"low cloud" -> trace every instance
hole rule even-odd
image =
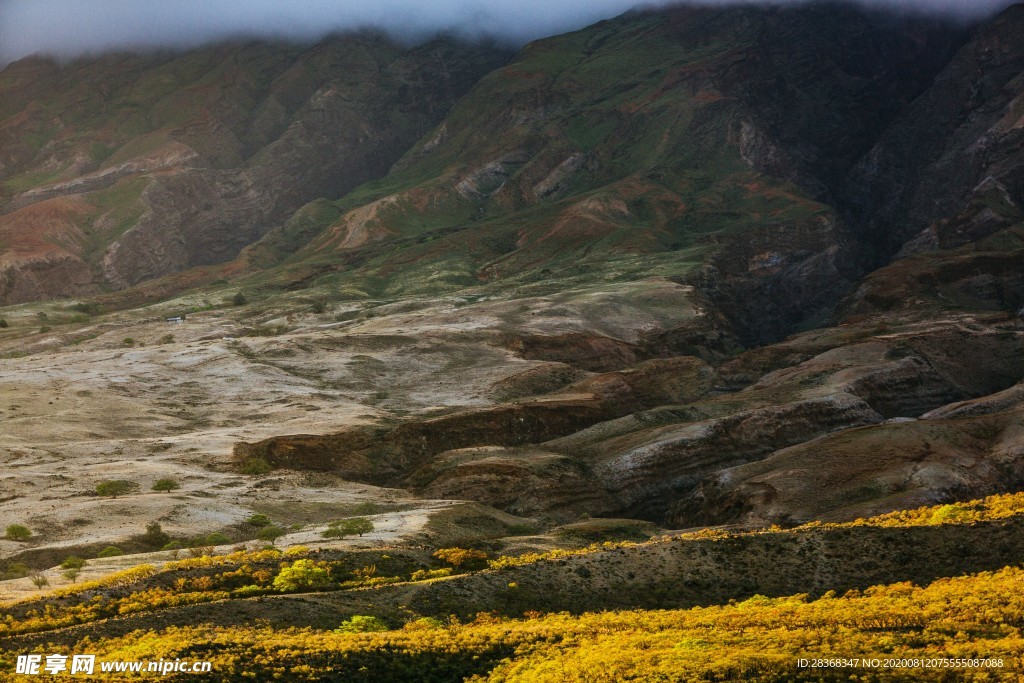
[[[613,17],[636,6],[639,0],[519,0],[515,3],[483,0],[303,0],[0,0],[0,64],[39,52],[64,57],[119,49],[186,48],[231,37],[261,37],[311,41],[332,32],[376,26],[408,40],[446,30],[470,36],[490,36],[514,44],[579,28],[598,20]],[[860,0],[865,5],[966,16],[986,15],[1012,3],[1008,0]],[[700,4],[728,4],[732,0],[706,0]],[[648,6],[670,4],[662,1],[641,3]],[[801,0],[774,0],[779,4]]]

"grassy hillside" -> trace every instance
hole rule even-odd
[[[516,620],[483,614],[468,623],[423,619],[410,622],[400,629],[374,633],[317,631],[306,629],[284,631],[244,626],[214,630],[200,626],[141,632],[90,644],[90,651],[107,660],[208,659],[214,670],[205,680],[238,681],[283,677],[295,681],[492,681],[496,682],[695,681],[846,681],[850,680],[907,681],[1017,681],[1024,664],[1024,638],[1021,633],[1024,600],[1020,588],[1024,573],[1019,567],[999,571],[937,581],[923,588],[901,583],[810,600],[802,595],[775,599],[758,596],[727,605],[689,610],[607,612],[579,615],[532,615]],[[846,669],[800,667],[797,661],[843,658],[859,663]],[[375,627],[375,622],[356,622],[356,627]],[[188,680],[196,678],[183,675],[166,680]],[[929,660],[928,668],[914,660]],[[879,665],[863,663],[878,658]]]
[[[1004,658],[1002,671],[971,670],[963,680],[999,680],[1022,665],[1020,554],[999,555],[1000,534],[1024,518],[1024,493],[895,513],[849,523],[735,534],[707,531],[636,542],[605,542],[584,548],[494,558],[481,570],[488,552],[396,548],[342,553],[293,548],[284,553],[274,549],[187,558],[156,567],[145,565],[4,607],[0,663],[26,648],[75,649],[88,637],[90,651],[110,659],[208,658],[214,662],[214,680],[242,680],[290,672],[291,680],[330,680],[343,672],[347,679],[448,681],[479,674],[487,680],[655,680],[672,670],[693,680],[834,680],[828,672],[796,669],[797,657]],[[910,530],[931,526],[960,549],[950,551],[979,566],[1003,560],[1014,566],[954,579],[939,578],[923,588],[896,579],[907,569],[897,558],[881,574],[850,565],[850,578],[842,579],[842,559],[827,571],[822,557],[801,558],[808,542],[821,548],[829,531],[847,534],[829,552],[840,553],[869,537],[871,529]],[[567,591],[576,583],[564,580],[589,566],[579,590],[602,592],[605,585],[638,604],[647,603],[633,572],[665,573],[655,553],[672,546],[693,560],[708,557],[701,572],[733,587],[706,591],[718,601],[696,599],[706,607],[670,611],[622,611],[581,615],[593,603],[577,592],[574,613],[546,614],[539,604],[559,605],[565,597],[547,591],[540,602],[528,598],[541,571]],[[818,564],[819,579],[812,594],[759,596],[742,559],[747,549],[772,562],[779,585],[808,585],[806,562]],[[928,670],[874,671],[879,680],[931,680]],[[665,576],[689,586],[693,574],[679,558]],[[905,553],[925,549],[912,534],[893,539]],[[932,545],[934,577],[946,575],[944,550]],[[970,549],[973,545],[990,548],[987,561]],[[264,626],[238,625],[259,613]],[[659,605],[681,604],[660,590]],[[889,584],[870,587],[877,576],[890,576]],[[473,616],[471,605],[491,605]],[[444,611],[451,604],[462,617]],[[590,558],[587,566],[570,561]]]

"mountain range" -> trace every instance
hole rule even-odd
[[[313,46],[259,41],[224,43],[186,52],[116,53],[65,61],[29,57],[0,70],[0,396],[7,407],[0,449],[13,469],[0,510],[48,531],[31,549],[10,545],[4,555],[49,567],[67,550],[89,554],[114,541],[142,553],[129,522],[149,516],[174,535],[221,533],[245,541],[243,520],[254,512],[288,519],[298,544],[344,500],[402,505],[447,522],[404,530],[436,541],[496,543],[514,528],[535,530],[534,540],[503,541],[517,549],[548,548],[570,528],[657,529],[792,527],[813,522],[847,523],[884,513],[1019,491],[1024,484],[1024,40],[1024,4],[975,23],[832,2],[643,9],[515,49],[443,36],[412,47],[371,31],[332,36]],[[186,485],[180,497],[137,494],[123,508],[88,492],[114,475],[141,483],[172,475]],[[917,565],[886,580],[945,575]],[[455,499],[465,513],[436,513]],[[17,488],[44,470],[46,481]]]

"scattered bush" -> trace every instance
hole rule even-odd
[[[31,581],[39,590],[49,585],[49,581],[46,576],[39,573],[36,573],[31,576]]]
[[[100,496],[117,498],[120,495],[126,495],[140,488],[137,483],[126,480],[108,480],[99,483],[96,487],[96,494]]]
[[[179,483],[175,480],[170,478],[161,478],[154,482],[152,486],[152,491],[164,492],[168,492],[179,489],[181,488]]]
[[[0,318],[0,329],[8,328],[8,324],[6,320],[2,318]]]
[[[174,335],[170,334],[166,334],[160,338],[159,344],[165,344],[174,343],[175,339]]]
[[[108,546],[100,551],[97,555],[97,557],[102,558],[107,558],[119,556],[124,555],[124,551],[116,546]]]
[[[32,536],[32,532],[26,526],[19,524],[11,524],[6,527],[5,539],[16,541],[28,541]]]
[[[39,328],[39,333],[42,334],[50,331],[51,327],[44,325]]]
[[[62,576],[71,583],[75,583],[77,579],[81,572],[81,568],[70,568],[62,571]]]
[[[248,303],[247,299],[241,291],[239,291],[232,297],[231,301],[234,306],[242,306]]]

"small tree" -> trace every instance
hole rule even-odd
[[[86,559],[73,555],[65,558],[60,565],[62,569],[82,569],[87,563]]]
[[[74,584],[81,572],[81,568],[69,568],[62,571],[62,574],[65,579]]]
[[[355,535],[361,536],[365,533],[369,533],[373,531],[375,527],[371,521],[365,518],[352,518],[334,522],[329,525],[328,529],[321,533],[324,538],[344,538],[348,536]]]
[[[290,565],[283,567],[273,583],[274,588],[281,591],[293,591],[320,588],[326,586],[330,583],[330,577],[327,568],[309,559],[299,559]]]
[[[40,573],[34,573],[31,577],[31,582],[38,588],[36,589],[41,589],[49,585],[49,581],[46,576],[45,576]]]
[[[171,537],[163,531],[161,526],[158,522],[154,521],[147,524],[145,533],[140,536],[140,540],[147,545],[156,548],[161,548],[171,541]]]
[[[126,495],[138,489],[138,484],[127,480],[109,480],[99,483],[96,487],[96,494],[100,496],[117,498],[120,495]]]
[[[9,540],[16,541],[27,541],[32,537],[32,533],[26,526],[19,524],[11,524],[6,527],[6,533],[5,537]]]
[[[269,525],[260,529],[257,535],[257,539],[267,541],[274,545],[275,541],[286,533],[284,529],[275,525]]]
[[[181,488],[179,483],[175,480],[171,478],[162,478],[157,480],[156,480],[152,486],[152,491],[163,492],[168,492],[179,489]]]

